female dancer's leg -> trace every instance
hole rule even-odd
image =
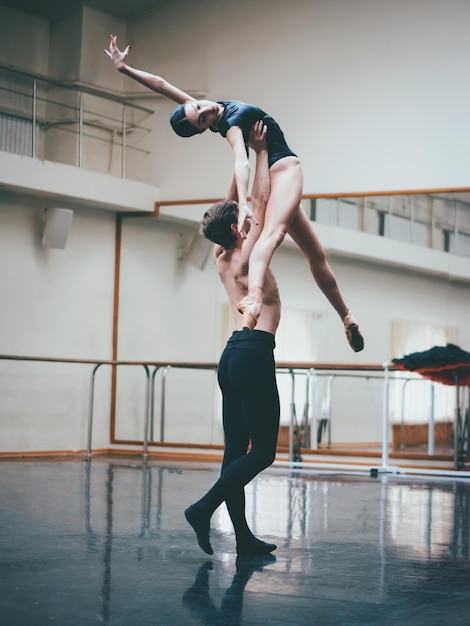
[[[250,255],[249,274],[249,289],[257,288],[262,290],[266,273],[276,248],[281,244],[288,230],[290,223],[300,204],[303,182],[303,177],[300,162],[295,157],[285,157],[273,165],[270,169],[270,181],[271,187],[269,199],[266,208],[263,230]]]
[[[311,272],[317,284],[340,317],[343,323],[348,341],[354,351],[361,351],[364,346],[364,340],[354,319],[341,294],[334,274],[328,262],[325,251],[302,207],[299,206],[290,223],[288,233],[303,252],[309,263]]]
[[[354,351],[361,351],[364,346],[364,341],[358,327],[341,294],[335,277],[328,263],[324,249],[300,205],[302,192],[303,178],[300,162],[295,157],[286,157],[273,165],[270,170],[271,191],[266,210],[263,230],[250,255],[249,278],[249,292],[239,305],[239,309],[244,315],[246,325],[253,329],[261,309],[262,293],[265,275],[274,253],[288,232],[307,258],[313,277],[321,290],[337,312],[343,322],[348,340]]]

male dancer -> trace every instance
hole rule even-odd
[[[263,228],[264,214],[270,191],[268,161],[265,138],[266,128],[262,122],[257,122],[251,131],[249,144],[256,152],[256,170],[252,193],[252,207],[258,226],[247,225],[248,231],[245,238],[240,234],[238,226],[238,204],[233,200],[225,200],[214,205],[205,214],[201,223],[201,233],[215,243],[214,260],[232,308],[235,328],[219,361],[218,378],[223,400],[223,422],[225,438],[225,449],[220,478],[204,496],[185,510],[185,517],[195,531],[199,545],[208,554],[214,553],[209,539],[211,515],[224,500],[235,530],[237,555],[242,556],[257,556],[267,554],[276,549],[276,545],[259,540],[249,529],[245,515],[245,499],[244,486],[275,460],[280,411],[274,359],[275,335],[280,319],[280,300],[277,285],[272,271],[268,268],[263,293],[263,304],[255,331],[242,326],[242,319],[236,306],[248,291],[248,270],[250,253]],[[250,441],[251,449],[247,452]]]

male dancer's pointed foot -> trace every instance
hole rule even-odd
[[[347,315],[343,318],[343,322],[347,339],[349,344],[354,351],[358,352],[364,349],[364,339],[361,333],[358,325],[350,311],[348,311]]]
[[[195,531],[198,543],[202,550],[212,556],[213,550],[209,539],[210,527],[210,518],[203,514],[197,508],[195,505],[191,505],[184,512],[186,519]]]
[[[258,320],[261,311],[263,294],[261,288],[250,288],[248,294],[237,304],[237,309],[243,316],[243,326],[253,330]]]
[[[253,536],[245,541],[238,541],[236,547],[237,555],[243,557],[253,557],[266,555],[276,550],[277,546],[276,544],[265,542]]]

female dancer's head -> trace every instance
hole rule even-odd
[[[222,106],[216,102],[205,100],[193,100],[180,105],[174,110],[170,118],[170,122],[175,133],[182,137],[189,137],[204,132],[207,128],[216,123],[222,111]]]

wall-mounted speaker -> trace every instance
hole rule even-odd
[[[193,237],[187,252],[183,257],[185,262],[195,267],[200,270],[204,270],[207,262],[211,255],[214,244],[198,233],[196,233]]]
[[[73,213],[72,209],[54,208],[44,209],[45,217],[45,222],[42,237],[42,243],[45,247],[49,248],[64,249],[65,247],[72,223]]]

